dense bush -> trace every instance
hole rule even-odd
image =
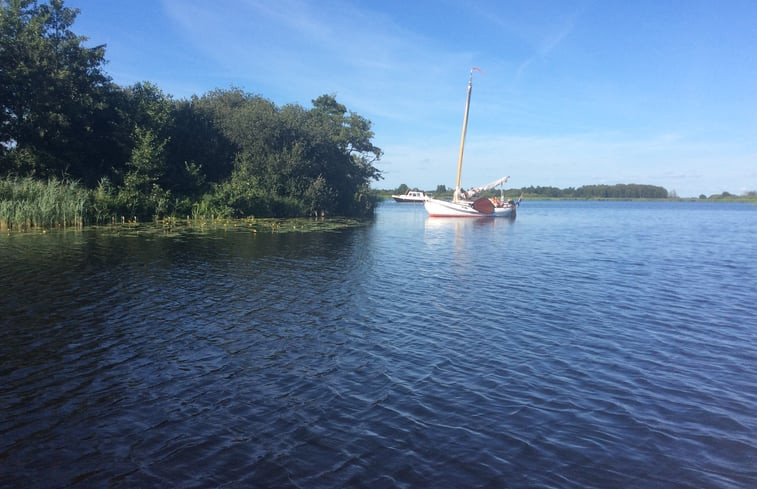
[[[50,0],[49,4],[30,0],[0,2],[0,177],[29,177],[45,182],[60,179],[77,182],[92,192],[87,202],[92,211],[82,217],[94,222],[105,222],[117,217],[142,220],[173,215],[204,214],[234,216],[372,215],[377,199],[369,190],[369,183],[382,177],[374,165],[383,152],[372,144],[371,122],[349,111],[330,94],[313,99],[311,109],[292,104],[279,107],[265,98],[235,89],[215,90],[200,97],[176,101],[148,81],[124,88],[115,85],[103,71],[105,47],[87,48],[71,28],[79,10],[66,8],[61,0]]]

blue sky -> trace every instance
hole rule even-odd
[[[475,73],[462,186],[476,186],[509,174],[511,187],[631,183],[659,185],[684,197],[725,192],[738,194],[757,189],[757,4],[753,0],[617,1],[562,0],[376,1],[294,0],[133,0],[125,2],[70,0],[65,5],[82,10],[72,30],[90,38],[89,45],[107,44],[105,70],[121,86],[149,80],[175,98],[186,98],[218,88],[238,87],[283,105],[293,102],[310,108],[312,100],[325,92],[373,123],[374,143],[385,151],[377,166],[385,176],[374,188],[395,188],[401,184],[433,191],[438,184],[454,185],[468,73],[474,65],[484,71]]]

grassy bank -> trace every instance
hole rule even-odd
[[[128,219],[124,216],[110,215],[105,196],[97,193],[102,189],[87,190],[75,182],[53,179],[45,181],[28,178],[10,178],[0,179],[0,231],[27,231],[69,228],[81,228],[85,225],[92,225],[118,233],[135,234],[148,233],[169,234],[210,230],[225,230],[278,233],[295,231],[332,230],[359,225],[362,221],[358,219],[340,218],[249,218],[241,219],[207,216],[199,209],[191,217],[181,218],[170,216],[141,223],[132,218]]]
[[[80,227],[84,225],[86,203],[88,198],[88,191],[74,182],[52,179],[45,181],[36,180],[31,178],[6,178],[0,180],[0,229],[27,230],[36,228],[75,227]]]

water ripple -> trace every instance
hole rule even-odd
[[[189,239],[115,238],[88,232],[4,237],[0,247],[0,328],[4,336],[0,352],[0,485],[19,487],[566,487],[749,487],[757,485],[757,333],[752,326],[757,291],[747,278],[755,275],[756,212],[729,206],[703,207],[602,203],[531,203],[516,221],[428,220],[420,209],[385,205],[374,224],[354,230],[306,235],[210,234]]]

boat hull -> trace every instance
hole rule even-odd
[[[425,208],[430,217],[467,217],[508,218],[514,218],[516,215],[516,205],[508,203],[501,207],[493,207],[492,212],[482,212],[474,208],[474,202],[467,201],[457,202],[451,202],[428,198],[424,203]]]

